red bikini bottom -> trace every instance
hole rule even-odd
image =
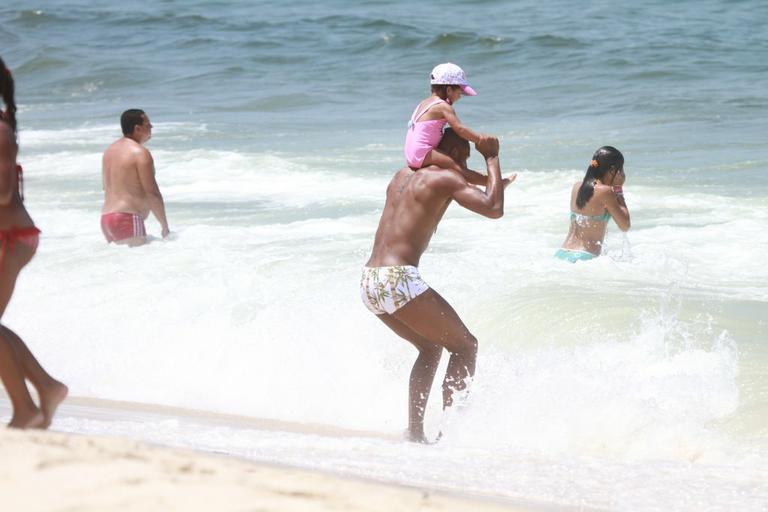
[[[0,230],[0,270],[2,270],[2,264],[7,252],[13,251],[16,243],[20,243],[34,250],[38,248],[40,230],[33,226],[20,228],[15,227],[5,230]]]

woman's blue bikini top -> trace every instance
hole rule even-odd
[[[604,222],[608,222],[612,218],[609,212],[607,211],[602,215],[594,215],[596,216],[585,215],[572,211],[571,211],[570,215],[570,219],[579,223],[583,223],[587,221]]]

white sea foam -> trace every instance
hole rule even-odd
[[[7,16],[8,63],[17,76],[21,146],[30,212],[44,232],[39,254],[23,274],[4,321],[21,332],[51,371],[71,385],[73,394],[158,403],[395,433],[406,425],[406,380],[415,352],[367,312],[357,300],[357,274],[370,249],[389,174],[401,164],[404,122],[426,87],[427,54],[449,52],[468,72],[481,96],[458,104],[460,118],[475,130],[502,135],[502,167],[523,172],[507,193],[507,216],[489,222],[452,205],[421,262],[422,275],[451,302],[480,342],[478,374],[467,407],[443,419],[437,392],[428,411],[428,430],[446,433],[438,446],[214,428],[165,420],[100,422],[60,416],[55,427],[73,431],[119,434],[413,484],[622,511],[764,511],[768,498],[768,433],[766,429],[768,248],[765,158],[766,106],[764,29],[766,2],[748,1],[739,9],[723,9],[722,2],[626,3],[613,11],[620,25],[632,26],[638,37],[596,37],[595,25],[571,20],[600,18],[602,6],[557,2],[507,2],[500,17],[495,1],[436,11],[429,2],[388,1],[386,17],[369,5],[340,2],[238,3],[184,2],[196,16],[175,16],[175,7],[141,0],[132,21],[131,54],[141,56],[128,72],[114,58],[125,51],[126,14],[120,3],[49,2],[44,16]],[[152,148],[175,239],[134,250],[106,246],[99,231],[101,151],[119,134],[118,111],[133,104],[147,108],[155,126]],[[603,258],[573,265],[552,258],[568,227],[568,191],[582,177],[592,151],[606,142],[624,150],[633,228],[625,237],[611,222]],[[449,27],[459,13],[462,31],[417,30],[404,19],[434,19]],[[371,76],[389,77],[372,88]]]
[[[42,149],[50,156],[55,156],[56,151],[60,148],[82,152],[84,148],[105,147],[122,135],[117,118],[114,123],[104,124],[92,124],[64,129],[33,129],[22,126],[19,133],[19,140],[22,151],[29,151],[34,152]],[[175,122],[155,122],[153,126],[153,136],[160,136],[165,143],[183,141],[190,137],[207,131],[207,124]]]
[[[697,192],[670,203],[668,190],[651,182],[625,188],[635,227],[626,237],[610,225],[605,257],[571,266],[551,257],[567,230],[567,193],[579,171],[525,172],[506,194],[507,216],[491,222],[452,206],[422,261],[422,276],[454,305],[480,342],[478,372],[468,407],[442,417],[437,380],[428,412],[428,431],[443,430],[444,440],[436,450],[363,440],[335,440],[203,429],[187,425],[104,425],[65,420],[63,428],[78,431],[104,431],[326,469],[501,495],[621,509],[652,510],[664,503],[687,507],[705,495],[715,511],[766,470],[766,445],[755,446],[733,433],[743,400],[757,401],[740,382],[740,335],[720,325],[716,301],[765,301],[766,268],[749,254],[768,249],[760,228],[768,210],[759,200],[739,200]],[[359,302],[356,282],[371,245],[388,178],[381,170],[341,159],[215,150],[153,150],[175,240],[133,249],[105,245],[99,230],[100,152],[72,149],[28,155],[27,205],[44,233],[39,253],[21,280],[5,319],[27,339],[51,371],[69,384],[74,394],[397,433],[406,425],[407,376],[416,353],[375,319]],[[686,485],[687,491],[658,495],[632,485],[640,478],[666,490]],[[742,500],[743,510],[756,510],[750,495]],[[464,466],[460,480],[445,467]],[[53,134],[38,134],[41,149]],[[149,231],[158,235],[156,222],[148,221]],[[726,477],[737,467],[743,477]],[[376,147],[364,151],[374,160]]]

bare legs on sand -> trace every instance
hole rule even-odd
[[[429,289],[392,314],[377,315],[381,320],[398,335],[411,343],[418,349],[419,353],[411,371],[409,387],[409,424],[408,433],[410,441],[427,443],[424,431],[424,413],[443,347],[451,353],[450,359],[442,385],[443,408],[451,407],[453,400],[453,394],[466,388],[468,380],[474,375],[477,350],[477,340],[467,329],[453,308],[434,289]]]
[[[18,428],[48,428],[58,405],[64,400],[68,391],[66,386],[49,375],[42,367],[18,335],[0,323],[0,379],[7,391],[13,407],[13,416],[8,426]],[[32,257],[34,250],[18,243],[13,252],[9,251],[2,260],[2,268],[0,268],[0,319],[4,313],[12,294],[20,270]],[[40,403],[38,407],[33,400],[26,385],[26,380],[30,381],[37,390]]]

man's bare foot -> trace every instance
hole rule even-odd
[[[29,412],[23,413],[15,412],[11,420],[8,425],[9,428],[28,429],[39,429],[44,428],[45,417],[39,409],[35,408]]]
[[[40,404],[40,408],[44,416],[44,422],[41,428],[46,429],[50,426],[57,407],[66,397],[68,393],[68,387],[61,382],[55,381],[55,383],[48,387],[44,391],[39,392]]]
[[[423,431],[417,431],[415,432],[407,431],[405,435],[408,441],[417,443],[430,445],[438,442],[442,436],[442,431],[438,436],[433,442],[427,439]]]

